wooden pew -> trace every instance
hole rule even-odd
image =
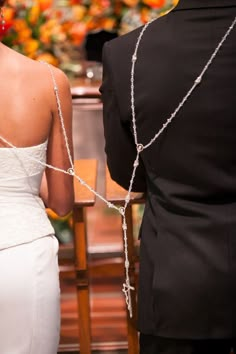
[[[76,279],[77,297],[79,316],[79,331],[80,353],[85,354],[91,354],[91,329],[90,308],[89,285],[87,254],[87,241],[86,218],[86,208],[95,205],[95,195],[82,185],[75,178],[74,182],[75,200],[73,213],[74,223],[74,249],[75,263]],[[75,173],[78,175],[94,189],[96,189],[97,171],[97,160],[77,160],[75,163]]]
[[[133,313],[133,317],[131,319],[127,310],[127,319],[128,341],[128,354],[138,354],[138,333],[136,329],[137,316],[137,312],[136,305],[137,297],[136,290],[137,286],[135,266],[138,261],[134,242],[133,231],[133,225],[132,204],[139,204],[144,203],[144,197],[142,193],[131,193],[131,198],[130,203],[127,207],[126,211],[127,231],[128,243],[129,265],[129,270],[130,282],[131,286],[134,286],[135,290],[131,292],[131,297]],[[111,178],[108,169],[106,169],[106,199],[116,205],[124,205],[125,198],[128,192],[125,190],[115,182]]]

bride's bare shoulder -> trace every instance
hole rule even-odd
[[[11,68],[15,67],[15,69],[20,71],[22,75],[33,76],[34,78],[38,78],[37,77],[41,80],[46,76],[46,77],[50,76],[49,73],[50,75],[49,67],[45,67],[48,65],[42,65],[47,63],[45,63],[34,60],[19,53],[9,48],[8,49],[9,62],[12,62]],[[51,72],[54,76],[56,80],[60,84],[68,85],[68,79],[64,72],[58,68],[51,66],[50,65]]]

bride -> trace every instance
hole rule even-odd
[[[71,166],[72,142],[72,106],[70,90],[67,78],[61,71],[25,57],[0,43],[0,229],[0,354],[53,354],[57,353],[60,329],[60,296],[57,257],[58,243],[45,211],[45,205],[60,215],[65,215],[72,209],[73,201],[73,178],[67,174],[45,167],[45,163],[67,171]],[[64,121],[64,127],[69,141],[66,145],[60,118],[60,108]],[[5,1],[0,0],[0,10]],[[59,95],[59,103],[56,97],[57,91]]]

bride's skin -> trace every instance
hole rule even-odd
[[[53,88],[53,84],[50,72],[47,66],[26,57],[5,46],[0,41],[0,134],[10,142],[17,147],[34,146],[42,143],[48,138],[47,163],[60,168],[66,170],[70,167],[59,118],[56,100]],[[65,215],[72,209],[74,196],[73,191],[73,178],[62,173],[46,168],[46,177],[43,181],[40,193],[47,207],[52,208],[58,215]],[[63,72],[53,67],[54,74],[58,86],[65,126],[68,137],[69,145],[72,151],[72,103],[70,89],[67,77]],[[7,146],[0,141],[0,147]]]

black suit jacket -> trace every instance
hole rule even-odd
[[[141,240],[138,329],[144,333],[177,338],[226,338],[236,336],[236,27],[226,41],[198,87],[159,139],[149,148],[141,153],[142,162],[138,169],[134,186],[135,191],[146,191],[147,199],[140,234]],[[147,143],[160,128],[186,94],[210,57],[222,37],[236,15],[236,0],[180,0],[179,4],[171,13],[153,22],[145,32],[139,48],[135,72],[135,99],[138,137],[140,143]],[[124,187],[128,187],[136,153],[131,125],[130,80],[131,59],[141,28],[107,43],[103,53],[104,77],[101,89],[104,105],[104,125],[107,159],[112,178]]]

